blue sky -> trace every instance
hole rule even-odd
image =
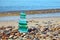
[[[60,0],[0,0],[0,12],[9,11],[14,11],[27,10],[37,10],[46,9],[59,8],[60,8]]]

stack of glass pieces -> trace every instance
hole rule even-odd
[[[27,33],[28,31],[27,22],[26,17],[26,13],[25,12],[21,12],[20,14],[20,18],[18,28],[19,26],[18,31],[21,33]]]

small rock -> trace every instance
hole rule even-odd
[[[0,33],[3,33],[4,31],[5,30],[0,30]]]
[[[14,40],[11,38],[9,39],[7,40]]]
[[[4,30],[4,33],[8,35],[8,33],[9,35],[11,31],[7,30]]]
[[[4,30],[10,30],[12,28],[7,28]]]
[[[14,35],[13,39],[17,39],[19,37],[15,36]]]
[[[8,35],[4,34],[3,36],[2,34],[2,39],[8,39]]]
[[[12,28],[12,26],[8,26],[7,28]]]
[[[11,32],[10,35],[14,35],[14,32]]]
[[[48,28],[44,28],[44,31],[49,30]]]
[[[24,33],[20,36],[24,37],[26,34]]]
[[[17,29],[12,31],[15,33],[19,32],[18,31]]]
[[[46,31],[44,31],[40,33],[44,34],[48,34],[47,33]]]
[[[27,38],[23,38],[23,40],[27,40]]]
[[[13,38],[13,35],[10,35],[9,38]]]
[[[22,35],[18,32],[19,33],[15,33],[15,35],[19,37],[20,36]]]
[[[7,28],[3,26],[2,27],[1,29],[4,30]]]
[[[32,31],[31,27],[29,30],[28,28],[28,32],[31,32]]]
[[[21,36],[17,39],[22,40],[23,40],[23,36],[22,38]]]
[[[40,40],[38,38],[34,38],[33,40]]]
[[[30,34],[34,34],[36,32],[32,31],[31,30]]]
[[[37,31],[37,28],[32,28],[32,31],[36,31],[35,30]]]
[[[51,40],[55,40],[57,39],[53,39]]]

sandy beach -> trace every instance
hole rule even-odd
[[[23,40],[60,40],[60,17],[51,17],[51,18],[32,18],[32,19],[27,19],[28,22],[28,28],[31,28],[31,29],[29,29],[28,33],[25,34],[25,33],[23,33],[22,34],[20,32],[19,33],[17,29],[18,29],[18,21],[0,21],[0,30],[2,30],[2,31],[0,31],[0,36],[2,37],[0,39],[2,39],[2,40],[11,40],[12,39],[12,40],[21,40],[22,38]],[[6,28],[6,27],[11,26],[10,28]],[[2,26],[5,26],[1,29]],[[13,29],[11,27],[14,27]],[[10,29],[12,29],[10,30]],[[4,33],[6,33],[4,34]],[[5,27],[5,28],[4,27]],[[47,27],[47,28],[46,27]]]
[[[29,27],[34,26],[35,26],[36,23],[40,24],[40,25],[44,26],[44,25],[43,21],[44,22],[52,21],[54,25],[55,24],[60,24],[60,17],[56,17],[52,18],[39,18],[27,19],[29,22],[28,23],[28,27],[31,26]],[[0,27],[5,26],[5,27],[8,26],[15,26],[17,29],[18,25],[18,21],[4,21],[0,22]],[[33,21],[31,24],[30,21]],[[35,21],[36,21],[37,22],[35,22]]]
[[[0,40],[60,40],[60,13],[54,13],[48,14],[50,13],[46,14],[37,14],[31,15],[27,15],[27,20],[28,24],[27,22],[28,26],[28,32],[26,33],[21,33],[17,30],[18,28],[18,22],[20,18],[19,16],[4,16],[2,17],[1,15],[0,20]]]

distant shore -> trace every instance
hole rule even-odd
[[[56,13],[60,12],[60,9],[47,9],[45,10],[34,10],[26,11],[27,14],[37,14],[48,13]],[[20,12],[21,11],[11,11],[9,12],[0,12],[0,17],[3,16],[18,16]]]

